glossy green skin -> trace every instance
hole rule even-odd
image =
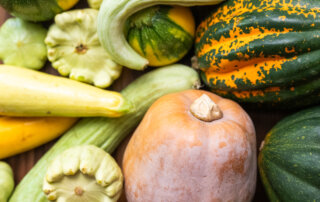
[[[58,140],[54,146],[44,155],[22,180],[11,197],[9,202],[48,202],[41,187],[48,163],[52,161],[55,157],[63,151],[73,146],[88,144],[94,145],[100,147],[110,154],[114,151],[124,138],[130,134],[138,124],[147,110],[155,100],[166,94],[193,88],[200,82],[197,72],[190,68],[183,65],[173,65],[157,69],[143,75],[125,88],[121,92],[134,106],[130,112],[119,118],[85,118],[81,120]]]
[[[62,8],[60,8],[55,0],[0,0],[0,5],[13,15],[22,19],[32,21],[44,21],[52,19],[55,15],[55,14],[59,13],[63,11]]]
[[[294,114],[286,118],[280,122],[269,132],[264,141],[263,149],[260,152],[258,162],[261,178],[271,201],[296,202],[312,202],[320,200],[320,132],[320,107],[315,107]]]
[[[196,34],[199,38],[200,33],[204,33],[200,41],[195,44],[196,54],[200,51],[203,46],[210,44],[210,40],[214,39],[219,41],[222,37],[233,41],[236,48],[233,49],[227,54],[223,51],[212,49],[198,58],[198,65],[203,70],[201,74],[202,79],[206,85],[213,89],[213,92],[220,91],[224,91],[223,96],[242,102],[259,103],[264,103],[277,106],[292,104],[298,106],[307,105],[303,102],[297,103],[293,101],[311,95],[317,98],[307,104],[319,103],[320,97],[315,95],[320,91],[320,84],[317,80],[320,75],[320,1],[314,0],[293,0],[291,1],[279,0],[282,4],[270,5],[271,0],[267,2],[258,0],[230,0],[221,6],[221,10],[217,10],[213,12],[216,18],[225,18],[225,14],[220,11],[228,10],[227,15],[233,16],[231,20],[223,20],[210,26],[206,29],[199,27]],[[210,63],[218,66],[222,60],[245,62],[252,59],[262,57],[269,58],[281,57],[288,59],[281,64],[281,68],[277,68],[273,67],[268,71],[263,62],[259,64],[258,70],[259,78],[253,82],[241,76],[235,71],[233,75],[234,86],[229,85],[225,80],[218,77],[212,78],[208,78],[204,72],[210,67]],[[264,92],[271,87],[277,87],[281,89],[279,92],[269,92],[262,96],[256,96],[252,94],[250,97],[240,98],[236,96],[232,92],[250,91],[257,90]],[[256,39],[249,43],[239,44],[243,40],[242,35],[250,33],[252,28],[260,29],[260,33],[256,34]],[[237,10],[236,5],[241,5],[248,10],[234,17],[233,13]],[[276,33],[268,35],[260,39],[258,34],[262,34],[267,30],[276,29]],[[243,32],[236,37],[230,38],[230,33],[235,30],[235,26]],[[298,13],[290,13],[282,8],[287,7],[291,10],[296,9]],[[304,5],[305,9],[295,7],[297,4]],[[289,91],[293,87],[300,90]],[[209,21],[214,17],[212,15],[208,17]],[[224,69],[221,65],[217,71]],[[291,30],[288,32],[284,32],[286,28]],[[246,55],[249,57],[242,57]]]

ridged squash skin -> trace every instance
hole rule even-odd
[[[0,117],[0,159],[9,157],[25,151],[30,150],[36,147],[48,142],[61,135],[71,127],[78,119],[76,118],[50,117],[34,117],[30,118],[22,117]]]
[[[0,0],[0,5],[13,15],[22,19],[30,21],[46,21],[52,19],[56,14],[69,9],[75,5],[79,0]]]
[[[127,25],[127,38],[130,45],[142,56],[149,60],[149,66],[161,66],[171,64],[176,62],[182,58],[186,54],[193,44],[193,41],[195,29],[195,22],[190,8],[177,6],[154,6],[140,11],[129,18]]]
[[[258,160],[259,171],[261,176],[261,179],[271,202],[284,202],[319,201],[320,197],[320,132],[320,106],[316,107],[301,111],[287,117],[278,123],[271,130],[267,135],[261,145]]]
[[[201,23],[197,29],[195,47],[196,56],[195,67],[202,69],[201,77],[205,84],[211,88],[214,92],[241,102],[256,103],[264,103],[268,105],[283,107],[287,108],[307,105],[319,102],[320,82],[319,76],[320,72],[320,2],[316,0],[275,0],[271,1],[247,0],[228,0]]]

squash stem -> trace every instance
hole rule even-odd
[[[201,94],[203,95],[197,99],[192,103],[190,107],[190,111],[194,117],[195,116],[198,119],[207,122],[211,122],[222,118],[223,116],[223,114],[219,107],[210,97],[205,94]]]

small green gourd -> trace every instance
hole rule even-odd
[[[47,34],[47,30],[39,24],[34,23],[30,22],[17,18],[10,18],[0,27],[0,59],[3,60],[3,63],[9,65],[14,65],[34,69],[41,69],[44,65],[47,60],[47,50],[45,45],[44,40]]]
[[[13,172],[11,168],[6,162],[0,161],[0,202],[7,202],[8,198],[9,198],[14,188],[14,185]]]
[[[75,202],[79,201],[102,202],[116,202],[120,197],[123,186],[123,177],[121,169],[113,158],[113,157],[103,150],[93,145],[84,145],[80,146],[76,146],[64,151],[51,162],[46,173],[43,185],[43,190],[49,200]]]
[[[112,61],[106,52],[100,44],[97,33],[96,20],[98,14],[98,10],[87,8],[89,9],[82,9],[67,11],[55,16],[55,23],[49,29],[48,35],[45,40],[48,50],[48,58],[51,62],[53,67],[58,70],[59,73],[64,76],[68,76],[72,79],[87,83],[93,84],[98,87],[105,88],[111,85],[113,81],[119,77],[123,67]]]

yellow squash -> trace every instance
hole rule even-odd
[[[7,116],[12,116],[31,117],[29,116],[40,117],[50,116],[53,117],[83,117],[96,116],[117,117],[121,116],[129,110],[131,106],[120,93],[101,89],[79,82],[69,79],[19,67],[4,65],[0,65],[0,115]]]
[[[21,117],[0,117],[0,159],[1,159],[29,150],[48,142],[61,135],[73,125],[77,120],[77,118],[48,117],[25,118]]]

